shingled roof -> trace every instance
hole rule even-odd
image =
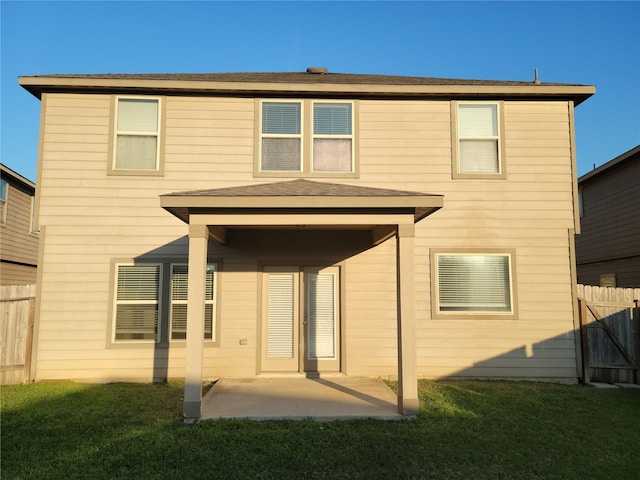
[[[297,179],[288,181],[211,189],[178,192],[161,195],[161,206],[188,224],[190,213],[197,211],[250,209],[256,211],[284,211],[299,210],[308,213],[330,210],[335,211],[361,211],[400,210],[412,213],[416,222],[442,207],[444,196],[425,193],[313,181],[305,179]]]
[[[43,92],[62,92],[91,91],[97,93],[175,93],[209,95],[231,94],[252,95],[305,96],[348,96],[353,98],[376,97],[420,97],[424,98],[441,97],[454,98],[459,97],[506,98],[510,97],[531,98],[547,97],[571,99],[579,103],[595,93],[595,88],[587,85],[526,81],[482,80],[384,75],[337,73],[312,73],[320,69],[311,69],[305,72],[185,73],[91,74],[60,74],[25,76],[19,78],[19,84],[39,99]]]
[[[391,189],[378,188],[313,181],[305,179],[296,179],[288,181],[232,187],[179,192],[163,195],[164,196],[180,196],[187,197],[191,196],[224,197],[306,197],[312,196],[327,197],[406,197],[431,195],[423,193]]]

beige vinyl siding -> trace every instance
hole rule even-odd
[[[576,378],[567,230],[573,226],[568,102],[504,102],[506,180],[452,180],[450,103],[446,101],[359,100],[359,178],[326,179],[330,182],[444,194],[444,208],[420,222],[416,229],[415,254],[418,363],[419,376],[497,376]],[[164,97],[164,174],[158,177],[108,176],[111,96],[51,94],[44,96],[44,144],[41,161],[41,223],[47,226],[44,261],[36,378],[135,379],[184,376],[184,343],[161,347],[153,344],[121,345],[110,344],[113,262],[140,259],[167,261],[187,257],[187,226],[159,207],[159,195],[172,192],[274,182],[285,178],[254,178],[254,100],[250,98]],[[346,284],[343,324],[343,372],[352,375],[397,375],[395,238],[365,250],[361,233],[290,233],[248,230],[231,232],[228,247],[210,243],[209,255],[221,259],[217,280],[219,340],[215,346],[205,345],[204,377],[254,375],[259,372],[260,322],[259,272],[264,265],[340,264]],[[431,312],[430,249],[443,248],[515,249],[519,306],[517,320],[433,320]]]

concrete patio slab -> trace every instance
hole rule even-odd
[[[296,377],[252,378],[221,378],[203,398],[201,419],[236,418],[244,418],[256,420],[301,420],[309,418],[319,421],[328,421],[344,419],[370,418],[392,420],[406,418],[397,412],[397,396],[381,379],[338,376],[311,378]]]

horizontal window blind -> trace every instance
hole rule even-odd
[[[172,268],[171,291],[171,338],[174,340],[186,339],[187,317],[188,283],[188,265],[184,264],[173,264]],[[209,340],[213,340],[214,324],[214,284],[215,264],[208,264],[206,273],[205,300],[204,339]]]
[[[262,134],[292,134],[296,135],[301,133],[301,104],[293,102],[262,102]]]
[[[458,104],[458,127],[459,149],[458,169],[459,173],[483,174],[494,174],[500,172],[499,149],[498,108],[496,104]]]
[[[144,99],[122,98],[118,100],[115,157],[114,168],[125,170],[158,170],[158,152],[159,146],[158,142],[159,126],[159,101],[155,99]]]
[[[294,354],[294,335],[295,307],[294,292],[295,285],[294,274],[286,273],[281,274],[271,273],[268,277],[268,296],[267,319],[267,356],[270,358],[293,358]]]
[[[459,132],[460,137],[477,137],[498,136],[497,111],[497,105],[493,104],[460,104],[458,112]]]
[[[496,255],[438,254],[437,258],[438,284],[438,303],[440,311],[481,312],[511,312],[510,283],[510,260],[508,255]]]
[[[122,98],[118,100],[118,110],[117,131],[143,132],[158,132],[158,100]]]
[[[313,122],[315,135],[352,135],[352,103],[314,103],[313,113],[314,111]]]
[[[308,273],[307,278],[307,305],[308,359],[335,359],[336,300],[335,295],[336,279],[334,274],[318,273]]]
[[[115,340],[153,340],[157,339],[158,323],[158,314],[160,269],[160,265],[119,265],[117,269],[115,335]]]
[[[157,301],[158,297],[160,270],[158,265],[118,265],[117,288],[117,301],[128,300],[146,300]]]

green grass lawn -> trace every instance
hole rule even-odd
[[[640,479],[640,389],[597,390],[591,387],[502,382],[420,381],[421,410],[417,420],[393,421],[356,420],[327,423],[283,421],[257,422],[242,420],[205,421],[188,427],[181,423],[183,385],[171,383],[166,385],[45,383],[2,387],[1,448],[1,479],[190,479],[194,478],[257,479]]]

